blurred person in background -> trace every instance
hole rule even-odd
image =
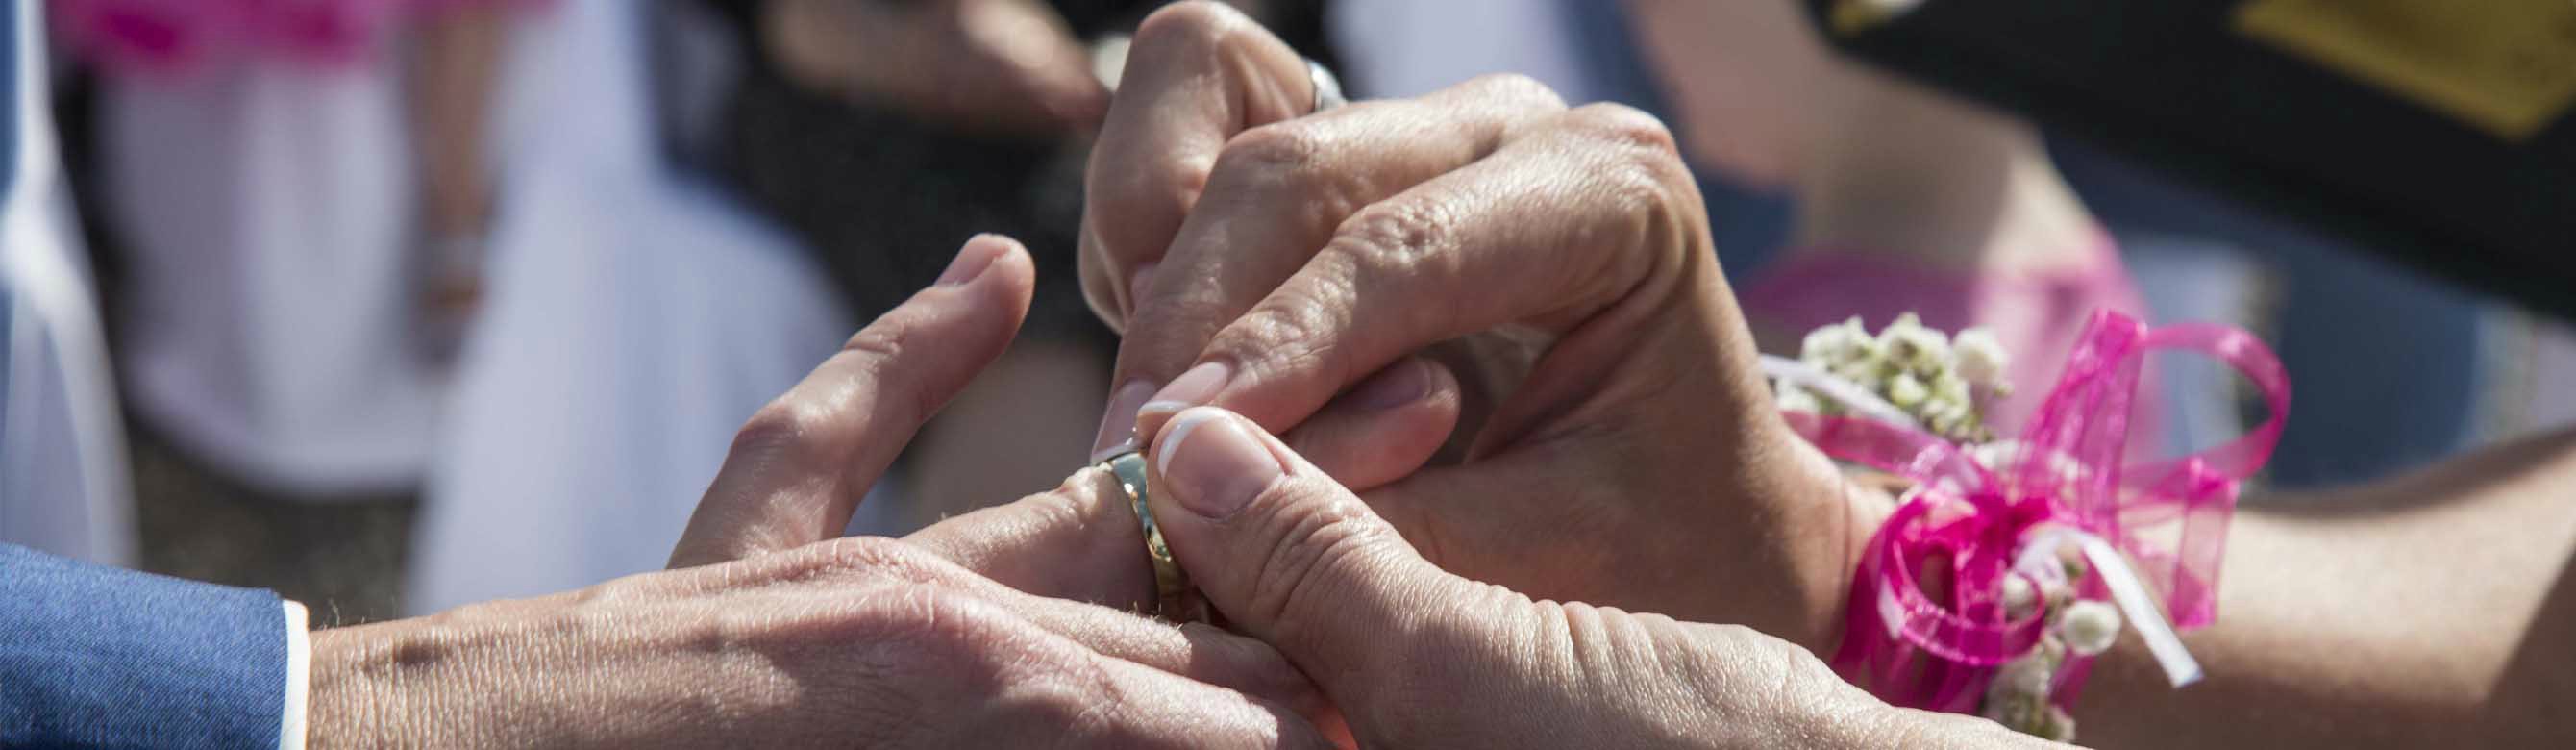
[[[575,588],[658,568],[727,449],[729,430],[841,342],[852,319],[819,267],[800,246],[722,191],[671,163],[668,126],[657,117],[651,28],[658,5],[624,0],[558,0],[548,12],[516,25],[500,62],[491,148],[500,170],[473,333],[464,340],[431,461],[403,590],[405,611],[430,612],[475,602]]]
[[[1674,123],[1698,172],[1728,275],[1746,294],[1750,314],[1819,323],[1836,312],[1922,309],[1927,316],[2035,322],[2028,308],[2090,298],[2151,307],[2160,320],[2224,320],[2279,336],[2282,356],[2298,371],[2342,370],[2366,363],[2382,378],[2319,383],[2307,392],[2334,400],[2368,400],[2393,391],[2413,394],[2387,430],[2343,431],[2312,420],[2291,426],[2269,478],[2286,488],[2318,488],[2418,467],[2468,448],[2541,432],[2576,419],[2576,399],[2546,385],[2576,375],[2576,337],[2566,325],[2406,270],[2345,243],[2260,214],[2078,141],[2039,132],[2016,118],[1872,69],[1832,51],[1795,1],[1338,0],[1328,20],[1354,91],[1367,96],[1416,96],[1484,73],[1517,72],[1536,77],[1575,101],[1618,101],[1659,113]],[[2185,451],[2242,429],[2244,417],[2227,375],[2198,361],[2159,361],[2166,451]],[[1842,308],[1810,296],[1819,279],[1855,267],[1862,273],[1939,283],[1835,283],[1868,304]],[[1793,347],[1779,333],[1806,329],[1756,318],[1773,351]],[[2377,355],[2394,345],[2415,355],[2391,360]],[[2107,272],[2114,257],[2136,281]]]
[[[983,230],[1010,234],[1025,241],[1037,259],[1040,281],[1029,332],[947,410],[906,457],[897,502],[874,503],[853,528],[899,534],[946,515],[1050,484],[1086,459],[1097,432],[1113,338],[1086,314],[1074,272],[1083,161],[1124,59],[1123,34],[1162,2],[1155,0],[685,0],[722,16],[747,65],[720,105],[714,133],[698,159],[811,249],[861,317],[878,314],[936,275],[946,257],[931,251]],[[1251,0],[1235,2],[1311,53],[1319,35],[1320,3],[1309,0]],[[991,454],[1026,458],[999,467],[983,460]]]
[[[135,433],[144,568],[216,580],[267,585],[339,605],[358,618],[389,615],[411,499],[427,463],[448,351],[469,312],[489,189],[482,134],[494,47],[520,0],[340,0],[332,2],[154,0],[54,0],[48,5],[57,44],[95,74],[67,125],[72,142],[90,146],[83,162],[99,249],[111,271],[105,298]]]
[[[88,562],[130,566],[134,547],[128,465],[91,268],[78,234],[71,195],[56,148],[42,16],[36,4],[16,3],[0,9],[0,541]]]
[[[1827,48],[1797,2],[1713,2],[1706,0],[1637,0],[1629,3],[1632,27],[1657,70],[1693,157],[1751,186],[1793,194],[1796,204],[1784,252],[1741,288],[1747,315],[1769,350],[1795,353],[1795,335],[1856,315],[1876,326],[1911,310],[1935,327],[1990,327],[2018,357],[2007,380],[2028,388],[2044,387],[2090,311],[2105,308],[2152,318],[2110,235],[2058,173],[2036,128],[2016,117],[1847,61]],[[2031,400],[2019,399],[1992,416],[2006,435],[2017,427]],[[2152,434],[2139,448],[2162,450]]]

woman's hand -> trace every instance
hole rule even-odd
[[[1434,562],[1456,573],[1529,592],[1754,626],[1819,650],[1829,646],[1856,553],[1885,504],[1856,491],[1779,421],[1754,363],[1755,347],[1722,280],[1698,192],[1664,128],[1650,116],[1613,105],[1566,109],[1551,92],[1523,78],[1485,77],[1418,100],[1368,102],[1305,117],[1313,95],[1302,61],[1248,20],[1213,4],[1171,6],[1145,22],[1091,166],[1084,276],[1096,309],[1127,333],[1103,443],[1122,437],[1131,414],[1141,435],[1187,405],[1222,405],[1273,431],[1296,426],[1350,384],[1444,345],[1477,354],[1450,362],[1467,395],[1457,465],[1431,467],[1388,486],[1338,474]]]
[[[1281,649],[1340,708],[1363,747],[2034,747],[2045,743],[1969,717],[1895,710],[1840,680],[1815,657],[1787,642],[1738,626],[1700,624],[1579,603],[1541,602],[1505,587],[1477,583],[1436,568],[1365,503],[1250,422],[1217,408],[1188,409],[1165,425],[1153,449],[1153,509],[1175,556],[1230,624]]]

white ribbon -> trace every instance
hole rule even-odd
[[[2037,533],[2018,556],[2014,568],[2046,584],[2065,580],[2056,554],[2060,546],[2073,541],[2110,589],[2113,599],[2127,620],[2134,624],[2140,637],[2175,689],[2195,683],[2204,673],[2156,604],[2144,583],[2117,548],[2093,533],[2073,528],[2052,525]]]
[[[1923,428],[1918,421],[1900,408],[1878,397],[1867,389],[1819,368],[1797,360],[1768,354],[1760,356],[1760,367],[1766,376],[1813,391],[1837,402],[1867,418],[1919,431]]]
[[[2039,532],[2017,557],[2014,568],[2040,583],[2064,583],[2064,571],[2057,558],[2057,549],[2071,540],[2104,580],[2127,621],[2134,624],[2138,634],[2176,689],[2198,681],[2204,674],[2154,600],[2145,584],[2118,549],[2097,535],[2072,527],[2050,526]],[[1765,375],[1833,399],[1863,417],[1919,431],[1920,424],[1901,409],[1852,382],[1804,362],[1774,355],[1761,355],[1760,366]],[[2016,442],[1992,443],[1987,455],[1970,451],[1993,471],[1992,460],[2022,449]],[[2074,463],[2079,474],[2082,465],[2061,454],[2044,457],[2061,473],[2068,470],[2061,462]],[[1901,613],[1891,611],[1882,618],[1891,625],[1891,636]],[[1895,606],[1892,594],[1882,598],[1882,608]]]

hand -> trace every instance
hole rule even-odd
[[[1433,561],[1452,572],[1529,592],[1755,626],[1820,651],[1831,646],[1856,552],[1885,509],[1785,428],[1754,365],[1755,347],[1722,280],[1699,196],[1664,127],[1647,115],[1611,105],[1566,109],[1551,92],[1521,77],[1482,78],[1418,100],[1368,102],[1304,117],[1312,95],[1302,61],[1247,20],[1218,6],[1195,2],[1169,7],[1145,22],[1092,163],[1083,277],[1096,309],[1126,332],[1104,442],[1123,434],[1132,413],[1137,434],[1151,435],[1174,410],[1197,403],[1227,407],[1274,431],[1296,425],[1355,381],[1443,342],[1466,342],[1481,355],[1454,369],[1470,403],[1461,423],[1462,463],[1429,468],[1388,486],[1338,474]]]
[[[969,129],[1043,135],[1095,129],[1108,103],[1108,92],[1094,76],[1089,53],[1050,7],[1035,0],[772,0],[763,8],[761,33],[772,57],[793,80],[818,89],[890,105],[921,118]]]
[[[373,746],[488,748],[879,747],[1330,747],[1295,710],[1318,705],[1302,678],[1264,645],[1203,627],[1177,629],[1105,608],[1030,596],[986,580],[904,541],[846,538],[738,562],[630,577],[574,593],[473,606],[426,618],[317,631],[313,640],[309,734],[312,747]]]
[[[1176,628],[1106,607],[1044,596],[1128,601],[1137,595],[1105,585],[1143,575],[1144,560],[1133,512],[1096,470],[1078,474],[1055,492],[943,523],[907,539],[834,539],[859,497],[914,430],[1007,342],[1028,304],[1034,269],[1023,249],[1003,238],[970,241],[940,282],[881,319],[746,427],[673,558],[684,570],[636,576],[566,595],[470,607],[426,618],[315,633],[310,722],[312,745],[375,744],[452,747],[1017,746],[1044,742],[1091,746],[1323,746],[1302,715],[1328,714],[1309,684],[1267,645],[1203,625]],[[1013,578],[1019,591],[968,567]]]
[[[938,283],[872,323],[787,393],[766,405],[747,422],[675,548],[670,566],[680,568],[749,558],[839,537],[859,502],[923,424],[1007,347],[1029,306],[1034,271],[1025,250],[1007,238],[986,235],[968,242]],[[943,521],[907,540],[1016,590],[1134,610],[1153,593],[1138,525],[1124,495],[1106,472],[1092,467],[1075,473],[1054,490]],[[1391,367],[1389,374],[1340,398],[1287,438],[1343,476],[1381,483],[1412,472],[1431,456],[1457,416],[1459,388],[1439,367]]]
[[[1188,409],[1165,425],[1153,449],[1153,508],[1174,554],[1227,621],[1280,649],[1339,706],[1363,747],[1944,747],[2037,746],[2045,744],[1972,717],[1893,710],[1837,678],[1820,660],[1791,644],[1739,626],[1717,626],[1578,603],[1539,602],[1511,589],[1469,581],[1436,568],[1362,501],[1252,423],[1218,408]]]

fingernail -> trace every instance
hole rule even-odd
[[[1221,362],[1209,362],[1192,367],[1153,395],[1140,409],[1140,414],[1159,416],[1167,416],[1191,407],[1205,404],[1222,389],[1231,375],[1231,367]]]
[[[1218,408],[1195,408],[1184,411],[1173,420],[1158,450],[1157,469],[1165,490],[1171,492],[1184,509],[1208,519],[1222,519],[1235,514],[1284,473],[1283,465],[1246,421]]]
[[[1429,380],[1425,365],[1419,360],[1407,359],[1367,380],[1349,396],[1354,406],[1365,411],[1381,411],[1412,403],[1422,398],[1428,389]]]
[[[1000,238],[989,235],[978,235],[964,245],[936,282],[940,286],[951,286],[965,283],[979,276],[1005,251]]]
[[[1122,452],[1135,449],[1137,445],[1135,430],[1138,410],[1157,391],[1157,385],[1150,381],[1138,379],[1130,381],[1113,391],[1096,436],[1092,457],[1093,464],[1104,461]]]

